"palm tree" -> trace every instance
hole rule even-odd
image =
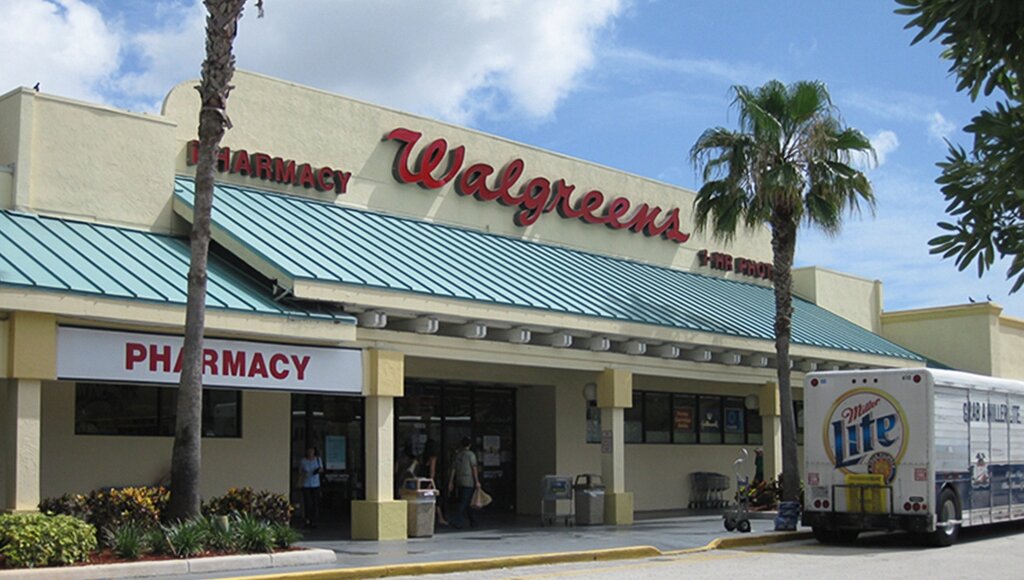
[[[206,57],[203,63],[200,84],[196,87],[200,94],[201,106],[199,117],[199,155],[197,165],[193,224],[190,236],[190,265],[188,281],[185,330],[182,357],[182,369],[178,392],[175,432],[171,466],[171,492],[167,512],[167,518],[180,520],[199,515],[201,505],[200,484],[202,400],[202,361],[208,253],[210,241],[210,225],[216,158],[220,142],[230,122],[225,112],[235,66],[233,45],[245,0],[204,0],[207,10]],[[256,4],[262,17],[262,0]]]
[[[730,241],[741,223],[750,230],[767,223],[771,230],[774,275],[776,364],[782,410],[782,492],[784,501],[799,501],[799,477],[789,352],[792,316],[792,268],[799,226],[804,222],[834,236],[841,228],[844,212],[858,210],[861,200],[874,207],[872,187],[864,173],[851,166],[851,159],[859,155],[874,160],[874,151],[867,137],[858,130],[843,126],[824,83],[804,81],[787,86],[777,80],[754,89],[742,86],[733,87],[740,128],[737,132],[719,127],[704,131],[690,151],[691,161],[702,174],[703,183],[694,202],[696,230],[706,230],[709,222],[713,237]]]

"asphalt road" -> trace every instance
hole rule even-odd
[[[737,550],[720,550],[677,556],[667,556],[641,560],[544,566],[405,578],[484,579],[599,579],[616,580],[639,579],[719,579],[723,578],[762,579],[825,578],[858,580],[892,578],[910,579],[941,578],[945,579],[990,577],[997,578],[1020,578],[1024,567],[1024,525],[1018,524],[963,530],[959,544],[946,548],[931,548],[923,546],[910,536],[901,534],[874,534],[863,537],[851,546],[823,546],[812,540]]]

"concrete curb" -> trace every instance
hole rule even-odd
[[[803,540],[812,537],[811,532],[788,532],[751,535],[723,538],[717,538],[705,546],[682,550],[663,551],[651,546],[640,546],[572,552],[511,556],[468,560],[373,566],[354,568],[273,574],[233,578],[229,580],[345,580],[349,579],[453,573],[540,565],[651,558],[661,556],[675,556],[721,549],[729,549]]]
[[[296,551],[271,554],[232,555],[202,558],[63,567],[6,570],[0,571],[0,580],[98,580],[141,577],[164,577],[184,574],[217,572],[336,563],[337,557],[334,551],[322,549],[306,549]]]
[[[649,558],[661,555],[661,551],[651,545],[630,547],[558,553],[536,554],[478,559],[374,566],[355,568],[273,574],[236,578],[232,580],[299,580],[341,580],[361,578],[376,578],[396,576],[436,574],[488,570],[500,568],[521,567],[538,565]]]

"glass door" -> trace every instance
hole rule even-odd
[[[297,505],[301,504],[301,494],[298,488],[297,473],[299,462],[309,447],[315,447],[324,465],[326,473],[321,477],[322,499],[322,519],[324,523],[349,521],[351,500],[363,498],[364,492],[363,398],[358,397],[292,394],[291,474],[292,488],[291,501]]]

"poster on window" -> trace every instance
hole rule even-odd
[[[734,408],[725,408],[725,431],[728,433],[743,433],[743,413],[742,409]]]
[[[328,435],[325,439],[325,449],[324,453],[325,459],[325,468],[329,470],[346,470],[347,457],[346,436],[336,436]]]
[[[674,409],[674,429],[678,431],[692,431],[693,427],[693,423],[694,409],[691,407],[678,407]]]
[[[483,450],[483,465],[489,467],[496,466],[500,466],[501,462],[501,440],[500,436],[485,435],[482,442]]]

